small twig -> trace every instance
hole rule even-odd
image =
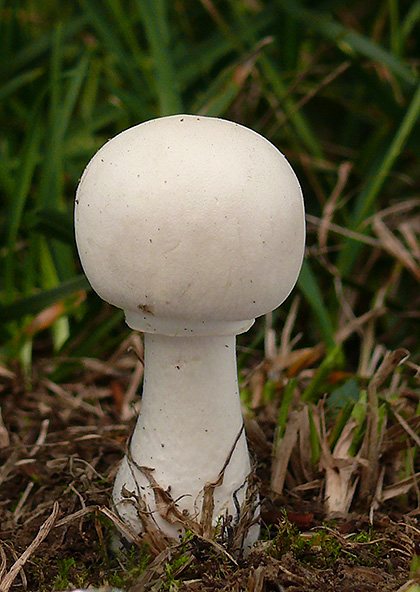
[[[352,163],[348,162],[343,162],[338,169],[338,180],[324,208],[322,218],[318,230],[318,241],[321,249],[325,249],[327,245],[328,230],[332,221],[334,213],[336,209],[338,200],[348,180],[348,178],[352,169]]]
[[[8,478],[10,474],[15,468],[17,462],[19,458],[19,452],[15,447],[12,451],[9,457],[6,461],[0,468],[0,485],[2,485]]]
[[[15,579],[29,558],[46,538],[51,531],[57,518],[59,511],[59,503],[55,501],[52,513],[41,526],[35,538],[32,542],[17,560],[6,575],[0,580],[0,588],[1,592],[8,592]]]
[[[229,453],[215,481],[206,483],[204,487],[204,492],[202,505],[200,525],[201,525],[203,534],[206,539],[213,539],[213,526],[212,526],[214,507],[214,492],[215,488],[223,484],[224,476],[226,469],[229,464],[240,438],[244,432],[244,425],[243,423],[233,443]]]
[[[92,475],[94,475],[100,479],[103,480],[106,478],[98,472],[93,465],[86,460],[76,456],[71,459],[75,463],[79,463],[83,465],[92,472]],[[73,441],[77,442],[100,438],[103,437],[99,435],[95,435],[87,435],[76,439]],[[84,470],[82,474],[87,474]]]
[[[74,397],[62,387],[58,385],[47,379],[45,379],[42,381],[46,388],[55,394],[64,401],[65,404],[72,407],[74,409],[81,409],[99,417],[103,417],[104,413],[102,409],[98,409],[98,408],[88,403],[82,399],[78,397]]]
[[[142,380],[144,372],[144,360],[138,360],[134,371],[131,378],[129,385],[127,389],[122,403],[121,410],[120,414],[121,420],[125,421],[133,417],[136,413],[132,407],[133,402],[139,386]]]
[[[37,439],[32,449],[29,453],[28,457],[34,457],[45,442],[48,431],[50,420],[48,419],[44,419],[41,425],[41,429]]]
[[[373,319],[375,320],[381,316],[385,314],[387,309],[384,307],[375,307],[358,317],[349,320],[347,324],[336,332],[335,337],[337,343],[342,343],[346,341],[353,333],[357,331],[366,324]]]
[[[414,199],[410,197],[404,201],[397,200],[397,202],[389,207],[381,210],[380,213],[380,218],[383,219],[389,216],[394,217],[396,220],[396,215],[403,214],[411,211],[420,206],[420,199]],[[369,226],[375,218],[379,216],[378,212],[371,216],[366,218],[362,226],[363,227]]]
[[[279,120],[278,125],[282,126],[300,110],[314,97],[324,88],[328,85],[335,79],[343,73],[350,67],[351,63],[349,59],[338,66],[334,71],[330,73],[316,86],[309,92],[302,97],[300,101],[298,101],[290,111],[277,116]]]
[[[419,263],[420,259],[420,248],[418,243],[417,236],[410,224],[408,222],[404,222],[398,227],[405,240],[411,252],[411,254]]]
[[[28,497],[34,486],[34,482],[30,481],[27,485],[24,492],[15,509],[13,514],[13,518],[16,523],[19,519],[22,514],[22,509],[27,500]]]
[[[71,483],[68,489],[69,489],[74,492],[74,493],[77,497],[79,500],[82,507],[82,509],[85,509],[86,508],[86,504],[82,495],[78,491],[75,487],[73,483]],[[83,521],[80,521],[79,526],[79,532],[82,534]]]
[[[223,546],[213,539],[207,538],[196,533],[194,533],[194,536],[200,540],[208,544],[221,554],[226,556],[236,567],[240,567],[239,566],[236,560],[232,556]]]
[[[410,463],[410,467],[412,475],[413,483],[416,492],[417,502],[417,507],[420,508],[420,490],[418,482],[416,477],[416,473],[413,460],[413,456],[414,456],[410,447],[409,446],[409,441],[407,441],[408,454]]]
[[[106,507],[102,506],[98,508],[102,514],[112,521],[117,528],[125,535],[126,535],[129,540],[134,543],[140,548],[143,544],[143,539],[126,523],[118,516],[113,512]]]
[[[8,380],[12,380],[16,378],[16,374],[15,373],[11,371],[2,364],[0,364],[0,377],[10,379]]]
[[[3,421],[1,410],[1,407],[0,410],[0,448],[6,448],[10,443],[10,439],[8,431]]]
[[[386,225],[380,217],[376,216],[373,221],[373,228],[381,243],[382,248],[399,261],[412,275],[417,281],[420,281],[420,267],[416,262],[411,253],[406,249],[402,243]]]
[[[307,582],[307,579],[301,576],[290,571],[282,565],[279,562],[278,568],[284,573],[291,578],[295,580],[299,580],[300,581],[305,580],[303,581]]]
[[[376,239],[369,236],[366,236],[358,232],[352,231],[329,221],[325,226],[329,231],[333,232],[338,235],[347,237],[359,242],[375,247],[380,247],[381,245],[380,241]],[[318,227],[322,223],[322,219],[312,215],[306,213],[306,221]]]
[[[59,528],[77,520],[87,514],[95,512],[99,510],[99,506],[95,505],[91,505],[93,506],[88,506],[69,515],[62,518],[55,524],[55,528]]]
[[[0,554],[1,558],[0,571],[0,582],[3,577],[6,570],[7,564],[7,559],[6,554],[3,548],[3,546],[0,546]]]
[[[264,357],[269,360],[273,360],[277,355],[276,344],[276,332],[273,328],[273,314],[274,313],[270,312],[265,315],[265,324],[264,347]]]
[[[419,447],[420,447],[420,438],[398,412],[394,410],[393,414],[402,427],[406,432]]]
[[[289,313],[284,324],[281,336],[280,343],[280,350],[277,362],[277,366],[283,369],[287,359],[291,351],[291,337],[294,325],[296,320],[298,308],[300,303],[300,297],[296,296],[293,300],[290,309]]]
[[[28,524],[39,517],[42,517],[46,511],[50,510],[54,503],[50,500],[39,504],[36,508],[32,510],[25,513],[25,517],[21,524],[26,527]]]

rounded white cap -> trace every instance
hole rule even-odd
[[[75,207],[76,240],[83,268],[93,288],[103,299],[124,310],[128,324],[138,330],[172,335],[233,334],[247,330],[255,318],[272,310],[282,303],[295,285],[303,258],[305,238],[304,206],[301,190],[295,174],[285,158],[269,141],[248,128],[226,120],[192,115],[177,115],[148,121],[122,132],[103,146],[86,167],[77,191]]]

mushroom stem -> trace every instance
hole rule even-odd
[[[175,337],[145,333],[145,372],[141,412],[130,445],[130,450],[119,471],[114,488],[114,500],[121,515],[138,531],[143,527],[134,507],[124,499],[124,491],[137,492],[146,503],[160,529],[170,536],[183,536],[184,528],[180,522],[168,523],[157,513],[155,500],[156,484],[164,490],[168,490],[179,511],[199,523],[205,484],[216,482],[227,461],[222,484],[215,488],[213,522],[226,513],[236,519],[237,503],[242,504],[246,493],[245,483],[250,471],[249,456],[244,432],[238,438],[243,422],[240,403],[236,363],[235,336],[203,336]],[[139,466],[152,469],[153,484]]]

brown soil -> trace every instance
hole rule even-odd
[[[52,376],[50,368],[40,368],[30,384],[16,373],[4,372],[1,378],[0,403],[3,420],[0,425],[0,587],[2,591],[12,590],[45,591],[104,586],[122,587],[133,592],[169,590],[212,592],[343,592],[396,591],[409,579],[413,558],[420,550],[420,527],[414,507],[382,508],[371,525],[364,510],[326,525],[323,507],[316,496],[306,493],[277,497],[271,493],[267,481],[270,450],[254,435],[259,433],[253,422],[248,433],[256,456],[262,494],[263,541],[246,559],[232,557],[227,551],[195,536],[153,558],[143,543],[116,555],[111,549],[117,533],[112,515],[107,513],[114,476],[135,420],[120,421],[121,395],[127,388],[134,363],[111,368],[88,361],[81,374],[83,381],[58,385],[44,376]],[[255,422],[263,424],[266,435],[271,430],[257,414]]]

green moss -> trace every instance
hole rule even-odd
[[[112,560],[112,565],[108,565],[106,571],[109,575],[108,580],[103,582],[103,585],[110,585],[119,588],[124,588],[129,586],[140,577],[150,564],[152,559],[148,545],[144,544],[140,549],[131,546],[128,550],[122,550],[120,555]]]
[[[298,528],[285,517],[279,527],[277,533],[268,550],[269,555],[279,560],[287,553],[291,553],[296,560],[306,565],[321,569],[332,567],[340,558],[357,565],[368,567],[378,565],[378,561],[384,554],[386,550],[384,546],[380,541],[376,541],[373,533],[369,531],[363,531],[345,541],[330,528],[321,528],[315,532],[302,534]]]

